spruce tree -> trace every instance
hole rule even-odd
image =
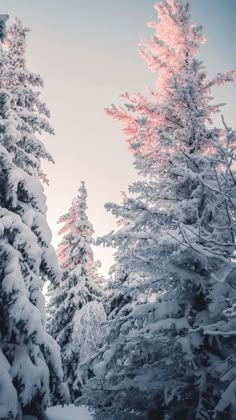
[[[78,334],[82,334],[82,326],[80,331],[78,325],[82,325],[85,318],[89,320],[88,314],[91,310],[91,306],[86,307],[87,304],[93,303],[93,309],[99,313],[103,312],[103,317],[105,317],[104,308],[99,303],[101,299],[101,290],[99,286],[99,277],[97,271],[98,264],[94,259],[92,247],[94,241],[92,236],[94,232],[92,224],[89,222],[87,214],[87,192],[84,182],[82,182],[77,196],[73,201],[69,211],[59,218],[58,223],[62,223],[63,225],[59,232],[63,237],[58,247],[58,255],[60,266],[63,271],[62,282],[52,293],[49,305],[49,318],[48,327],[49,331],[61,347],[61,352],[65,379],[69,388],[72,402],[80,393],[80,384],[78,367],[81,361],[81,346],[85,346],[89,343],[83,343],[87,337],[78,337]],[[87,329],[93,328],[88,322]]]
[[[122,227],[104,238],[106,245],[117,247],[116,264],[126,268],[126,279],[134,278],[134,282],[128,285],[133,301],[127,314],[118,310],[115,319],[110,321],[110,330],[103,347],[88,364],[96,376],[87,382],[81,401],[94,408],[98,419],[145,419],[235,419],[234,353],[236,344],[234,324],[229,310],[235,297],[236,286],[234,280],[235,263],[233,259],[235,248],[235,176],[233,170],[235,139],[234,131],[214,128],[212,118],[222,105],[212,104],[211,88],[232,81],[234,72],[219,75],[209,81],[203,66],[196,57],[200,45],[203,41],[202,28],[192,24],[188,5],[179,0],[163,0],[155,6],[159,13],[160,22],[151,24],[156,30],[155,36],[149,41],[143,41],[144,55],[152,69],[158,72],[157,91],[151,91],[149,96],[136,95],[133,99],[125,93],[126,109],[113,107],[107,112],[114,118],[123,121],[136,168],[145,178],[130,186],[129,191],[135,195],[128,198],[120,205],[108,204],[107,208],[122,222]],[[128,286],[122,283],[121,290]]]
[[[63,376],[60,358],[60,348],[46,332],[45,304],[42,290],[45,279],[57,284],[59,273],[55,253],[51,245],[51,233],[46,220],[46,199],[40,179],[41,173],[41,161],[50,157],[38,135],[53,131],[44,115],[49,116],[45,106],[41,104],[36,86],[41,88],[43,83],[41,77],[28,70],[25,58],[25,41],[26,31],[17,18],[0,47],[1,62],[0,73],[0,208],[1,227],[0,238],[1,243],[0,260],[1,279],[0,286],[0,371],[0,417],[6,419],[21,419],[24,414],[34,415],[40,419],[44,419],[49,402],[58,399],[63,403],[65,399],[65,389],[62,383]],[[12,45],[21,45],[20,49],[14,49]]]

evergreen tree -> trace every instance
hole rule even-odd
[[[40,132],[45,132],[49,134],[55,134],[47,119],[51,115],[45,103],[40,100],[40,91],[38,89],[43,87],[43,81],[40,75],[30,72],[26,66],[26,37],[29,29],[23,26],[20,20],[15,17],[9,29],[8,35],[4,43],[7,47],[5,58],[7,65],[2,72],[2,86],[10,89],[13,96],[12,105],[16,113],[20,118],[22,123],[21,130],[23,134],[21,139],[16,145],[9,145],[11,153],[14,153],[14,162],[31,175],[38,174],[42,181],[48,183],[46,176],[42,171],[40,164],[40,159],[45,159],[53,163],[53,159],[46,149],[43,143],[39,138]]]
[[[0,71],[0,222],[0,269],[1,273],[0,292],[0,402],[0,417],[6,419],[21,419],[24,414],[34,415],[44,420],[51,392],[51,401],[58,398],[63,403],[65,399],[65,389],[62,384],[63,375],[60,358],[60,348],[46,332],[45,325],[45,305],[42,290],[45,279],[57,284],[59,272],[54,251],[51,245],[51,233],[46,220],[46,200],[40,180],[41,161],[50,157],[38,135],[44,132],[52,132],[49,123],[41,114],[49,115],[40,105],[39,92],[35,91],[35,86],[42,86],[41,78],[28,71],[25,59],[25,30],[19,20],[16,20],[6,37],[5,44],[0,46],[1,63]],[[14,52],[13,45],[21,44],[22,48]]]
[[[87,337],[76,337],[77,333],[83,334],[79,329],[78,324],[85,319],[80,311],[87,312],[84,308],[88,303],[94,302],[94,307],[100,311],[100,305],[96,306],[95,302],[99,303],[101,299],[101,290],[98,284],[99,278],[97,271],[97,263],[94,259],[93,252],[91,247],[94,243],[92,236],[94,232],[92,224],[89,222],[86,211],[87,209],[87,193],[84,182],[82,182],[78,195],[73,201],[69,211],[61,217],[58,222],[64,224],[58,233],[64,235],[58,247],[58,255],[60,266],[63,271],[63,277],[60,286],[56,288],[52,294],[49,305],[49,320],[48,327],[49,331],[61,347],[61,351],[65,378],[69,387],[72,401],[81,393],[78,388],[79,376],[78,368],[80,361],[81,344]],[[90,324],[86,328],[93,328]],[[86,346],[86,342],[82,345]]]
[[[161,22],[151,24],[157,32],[150,42],[144,41],[144,55],[152,69],[159,72],[157,92],[150,91],[151,97],[123,95],[127,99],[126,110],[114,107],[108,111],[112,118],[123,120],[131,151],[134,155],[136,169],[147,178],[130,186],[130,192],[135,194],[134,198],[127,197],[122,205],[108,204],[107,208],[122,222],[121,229],[103,238],[106,245],[117,247],[116,264],[125,267],[126,276],[120,287],[123,296],[127,285],[133,299],[126,314],[123,306],[117,311],[115,319],[110,321],[110,329],[104,345],[88,363],[95,375],[86,385],[81,401],[95,409],[97,419],[135,419],[235,419],[235,391],[234,358],[236,344],[234,323],[229,310],[235,297],[236,286],[234,280],[235,263],[233,259],[235,248],[235,176],[232,166],[235,156],[235,134],[227,128],[220,130],[212,126],[212,116],[220,110],[221,105],[212,104],[211,87],[232,81],[234,72],[219,74],[212,81],[208,80],[202,64],[195,58],[203,38],[200,28],[192,24],[188,5],[178,0],[164,0],[156,5]]]

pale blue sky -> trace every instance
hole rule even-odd
[[[104,211],[104,203],[108,201],[120,201],[120,190],[125,190],[130,182],[135,178],[131,157],[127,151],[120,125],[107,117],[104,113],[104,108],[118,101],[118,95],[126,91],[141,91],[154,80],[145,63],[138,55],[137,46],[141,36],[147,36],[153,32],[146,25],[147,21],[156,19],[156,11],[152,8],[154,0],[8,0],[2,3],[1,13],[19,16],[31,30],[28,40],[28,60],[31,68],[43,76],[45,83],[43,96],[52,113],[51,123],[55,129],[56,137],[46,138],[46,144],[56,161],[56,165],[46,165],[46,170],[50,179],[50,187],[46,189],[48,200],[48,220],[54,234],[54,244],[57,243],[56,233],[58,229],[56,223],[59,216],[68,208],[81,180],[85,180],[88,190],[89,215],[98,236],[104,234],[114,227],[114,218]],[[201,55],[211,76],[220,71],[236,68],[235,44],[236,40],[236,0],[190,0],[193,19],[196,23],[204,25],[204,32],[208,40],[207,44],[203,46]],[[220,90],[216,96],[219,101],[228,103],[225,112],[226,121],[234,125],[235,113],[236,83]],[[110,253],[98,249],[96,253],[105,263],[103,268],[107,269],[111,261]]]

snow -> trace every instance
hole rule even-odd
[[[92,301],[82,307],[80,310],[76,310],[73,320],[74,326],[72,334],[72,339],[73,347],[75,352],[80,355],[80,363],[82,363],[96,351],[100,344],[107,331],[107,326],[103,324],[106,322],[106,314],[102,302]]]
[[[1,391],[0,396],[0,418],[7,418],[8,414],[10,410],[15,417],[17,413],[17,393],[12,383],[12,380],[10,374],[10,365],[7,359],[0,348],[0,387]]]
[[[104,361],[102,361],[94,365],[93,370],[94,373],[96,377],[101,378],[105,375],[106,367],[106,362]]]
[[[47,412],[48,418],[50,420],[92,420],[92,417],[87,408],[83,406],[79,407],[73,406],[75,405],[71,404],[70,405],[62,407],[63,406],[58,406],[50,407]]]

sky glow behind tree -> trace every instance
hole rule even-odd
[[[157,76],[151,73],[137,51],[137,45],[142,37],[150,37],[154,31],[147,27],[147,22],[155,20],[156,16],[152,0],[128,0],[124,1],[112,0],[73,0],[43,0],[39,1],[25,0],[8,0],[2,7],[1,12],[20,17],[25,25],[32,29],[28,37],[28,56],[29,66],[41,74],[45,83],[44,98],[50,108],[52,116],[51,121],[56,133],[55,137],[46,139],[47,146],[56,161],[55,165],[44,165],[50,181],[50,187],[46,189],[48,208],[48,221],[54,235],[55,247],[60,240],[56,236],[59,227],[56,223],[60,215],[66,211],[75,195],[81,180],[85,180],[88,191],[88,215],[94,226],[96,235],[103,235],[114,227],[114,218],[104,210],[105,201],[119,201],[121,190],[125,190],[135,177],[135,172],[132,166],[132,157],[126,146],[121,124],[114,122],[105,115],[104,108],[109,107],[111,103],[119,103],[118,96],[126,91],[130,93],[139,91],[144,92],[147,85],[153,86]],[[194,22],[203,26],[207,41],[202,48],[201,54],[211,77],[218,71],[224,71],[236,68],[235,44],[236,38],[236,4],[235,0],[191,0],[190,5]],[[236,95],[236,84],[225,87],[216,92],[215,101],[228,103],[223,113],[228,124],[236,125],[236,120],[233,109]],[[97,249],[96,256],[106,262],[104,268],[105,272],[111,263],[110,250]]]

